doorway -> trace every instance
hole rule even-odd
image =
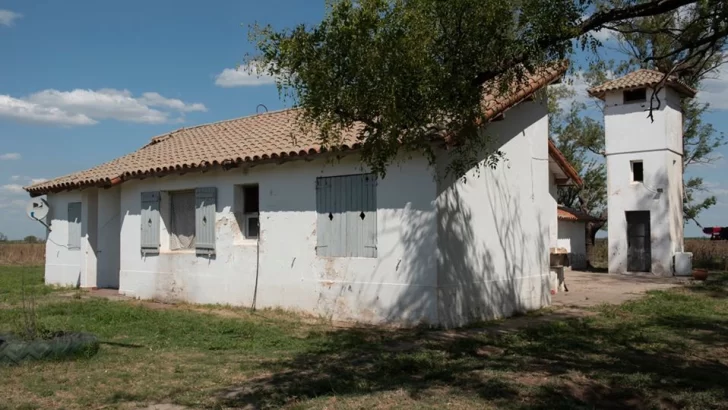
[[[626,211],[627,229],[627,255],[628,263],[627,270],[631,272],[651,272],[651,246],[650,223],[650,211]]]

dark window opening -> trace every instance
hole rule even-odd
[[[647,92],[645,88],[641,88],[637,89],[629,90],[624,91],[623,95],[624,103],[645,102],[646,100],[646,92]]]
[[[243,237],[247,239],[257,239],[259,236],[259,185],[237,185],[235,188],[235,200],[234,211],[237,222]]]
[[[259,213],[259,189],[258,185],[247,185],[243,187],[244,211],[245,214],[252,213]]]
[[[642,182],[644,181],[644,177],[643,162],[641,161],[633,161],[632,164],[632,178],[633,182]]]

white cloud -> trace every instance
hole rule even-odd
[[[591,99],[587,92],[589,86],[583,76],[583,72],[580,71],[573,74],[570,74],[565,77],[561,84],[554,85],[551,87],[561,87],[566,88],[572,91],[573,95],[567,98],[564,98],[559,101],[560,108],[566,111],[570,109],[572,103],[576,102],[585,104],[589,103]]]
[[[14,175],[10,177],[10,181],[18,182],[22,181],[22,184],[27,185],[32,185],[34,184],[48,181],[48,179],[44,178],[36,178],[28,176],[16,175]]]
[[[573,92],[572,96],[560,100],[559,103],[560,108],[566,111],[570,109],[573,102],[586,104],[587,110],[598,110],[599,104],[597,100],[589,95],[587,90],[591,87],[590,86],[585,77],[585,72],[581,70],[565,76],[561,84],[553,85],[549,87],[563,87],[567,88]],[[606,71],[605,75],[607,79],[612,79],[616,77],[612,71]],[[601,112],[598,116],[601,117]]]
[[[728,69],[723,69],[711,78],[703,80],[700,91],[696,97],[702,102],[709,103],[712,109],[723,110],[728,110]]]
[[[132,97],[130,92],[125,90],[103,89],[97,91],[77,89],[72,91],[66,92],[51,89],[42,91],[29,96],[28,100],[39,105],[57,107],[72,113],[82,114],[95,119],[113,119],[125,121],[156,124],[167,122],[167,114],[158,110],[151,108]]]
[[[18,13],[8,10],[4,10],[0,9],[0,25],[10,27],[14,25],[14,21],[22,17],[22,14]]]
[[[235,68],[227,68],[215,77],[215,85],[228,88],[232,87],[255,86],[273,84],[275,83],[275,79],[272,75],[268,74],[268,70],[255,64],[248,64]]]
[[[144,93],[142,97],[136,98],[127,90],[107,89],[91,90],[77,89],[70,91],[63,91],[48,89],[33,94],[23,99],[14,98],[7,95],[0,95],[0,116],[23,122],[60,125],[95,125],[99,120],[112,119],[140,123],[158,124],[178,121],[169,119],[173,112],[207,111],[206,107],[200,103],[189,104],[177,99],[169,99],[155,92]]]
[[[149,106],[164,107],[174,109],[181,112],[185,112],[200,111],[204,112],[208,110],[203,104],[199,103],[187,104],[178,99],[172,99],[166,98],[155,92],[147,92],[142,94],[142,96],[139,100],[140,102]]]
[[[45,106],[19,99],[14,98],[7,95],[0,95],[0,118],[7,118],[22,122],[45,124],[70,125],[89,125],[97,122],[83,114],[73,114],[65,111],[57,107],[51,107]]]
[[[0,190],[4,192],[15,193],[20,193],[24,192],[22,185],[16,184],[8,184],[0,186]]]
[[[18,153],[3,153],[5,154],[0,154],[0,160],[17,160],[21,159],[21,155]]]
[[[616,40],[618,33],[612,30],[605,28],[600,29],[602,30],[596,31],[591,31],[592,36],[598,40],[603,44]]]
[[[21,209],[25,207],[27,202],[26,200],[20,199],[16,199],[0,198],[0,209]]]

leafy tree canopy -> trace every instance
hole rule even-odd
[[[676,50],[663,57],[679,68],[697,67],[728,34],[728,2],[721,0],[527,0],[341,0],[332,2],[323,21],[313,26],[300,25],[289,29],[277,30],[269,26],[255,27],[252,34],[258,50],[254,63],[277,77],[280,90],[302,108],[303,123],[317,128],[323,145],[336,145],[341,130],[359,124],[363,160],[381,175],[400,151],[421,151],[434,161],[430,143],[433,134],[455,136],[462,142],[476,139],[476,126],[485,120],[480,104],[484,85],[495,85],[503,91],[530,70],[570,56],[577,48],[596,49],[600,43],[589,33],[606,28],[626,30],[620,25],[635,18],[663,15],[692,4],[691,23],[685,28],[670,31]]]

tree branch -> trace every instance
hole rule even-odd
[[[602,27],[606,24],[633,18],[654,16],[668,12],[689,4],[696,3],[698,0],[654,0],[648,2],[604,11],[596,12],[576,27],[574,32],[569,35],[555,36],[547,37],[537,42],[536,46],[541,49],[546,48],[556,43],[569,40],[573,38],[578,37],[591,31]],[[476,75],[472,82],[474,85],[479,86],[491,80],[506,71],[505,67],[513,67],[526,61],[528,57],[528,53],[524,52],[503,61],[500,65],[498,69],[484,71]]]

